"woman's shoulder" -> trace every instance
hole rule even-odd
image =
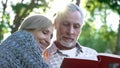
[[[24,39],[33,38],[33,36],[30,32],[23,30],[19,30],[21,31],[17,31],[10,36],[16,39]]]
[[[11,49],[12,51],[13,48],[17,48],[17,50],[20,46],[20,48],[27,47],[30,45],[32,46],[34,43],[34,46],[36,42],[34,38],[31,33],[30,33],[26,31],[17,31],[11,35],[5,40],[1,43],[0,49]]]

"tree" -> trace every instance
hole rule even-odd
[[[117,35],[115,31],[113,31],[111,27],[107,25],[106,20],[106,18],[109,13],[110,10],[111,12],[111,9],[107,4],[99,2],[98,0],[86,0],[85,7],[89,12],[91,16],[85,21],[85,26],[84,24],[83,30],[81,36],[78,40],[80,42],[84,45],[95,49],[99,52],[108,52],[113,53],[115,50],[116,44],[116,40],[117,36],[115,35]],[[97,28],[96,30],[95,23],[98,23],[98,21],[95,21],[98,16],[100,17],[101,24],[102,24],[100,28],[98,30]]]
[[[119,14],[119,18],[120,16],[120,1],[118,0],[98,0],[98,2],[103,3],[109,6],[111,9]],[[118,27],[119,25],[118,29],[117,40],[117,44],[115,54],[119,54],[120,56],[120,18],[119,20],[119,24]]]
[[[20,0],[22,1],[15,4],[12,3],[15,1],[11,1],[10,5],[11,4],[10,6],[12,9],[15,15],[15,17],[13,16],[11,16],[15,18],[14,19],[11,26],[10,22],[11,23],[10,19],[11,19],[10,13],[6,10],[8,5],[9,0],[1,0],[2,6],[0,6],[0,7],[2,14],[1,18],[2,20],[0,22],[0,43],[2,41],[4,33],[6,33],[10,31],[12,33],[16,31],[16,29],[17,31],[19,26],[20,26],[22,20],[32,12],[34,8],[40,9],[39,8],[43,10],[43,12],[45,12],[47,8],[45,7],[48,7],[48,2],[47,4],[46,0],[31,0],[27,2],[25,1],[27,0]]]

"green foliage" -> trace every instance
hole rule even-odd
[[[8,28],[9,28],[10,19],[10,15],[9,14],[4,12],[2,15],[2,20],[0,22],[0,42],[1,42],[4,36],[4,34],[9,32]],[[7,19],[7,20],[6,21],[6,19]],[[8,23],[8,24],[7,25],[7,23]]]
[[[113,10],[119,14],[120,14],[120,0],[97,0],[98,2],[103,3],[107,5]]]
[[[23,19],[24,18],[30,14],[33,10],[35,8],[41,9],[41,7],[44,7],[44,9],[48,6],[47,5],[46,1],[42,0],[36,0],[38,1],[32,0],[30,2],[24,3],[18,3],[15,5],[12,4],[11,6],[16,15],[14,21],[14,23],[15,27],[12,27],[12,29],[11,33],[16,32],[14,31],[18,30],[18,28],[21,23],[21,22]],[[43,11],[44,11],[45,10],[43,10]]]
[[[81,35],[79,39],[77,40],[84,46],[85,46],[95,49],[99,52],[105,52],[107,46],[104,44],[106,44],[105,41],[102,40],[102,38],[100,38],[97,32],[94,31],[96,31],[93,27],[92,28],[90,24],[89,26],[90,22],[89,24],[87,22],[86,25],[84,25],[83,29],[81,30],[83,30]],[[101,42],[102,42],[102,43],[101,44]],[[98,45],[98,43],[99,43],[99,44]],[[93,24],[92,27],[93,25],[94,26]]]
[[[5,4],[3,1],[4,0],[1,0],[2,6],[0,6],[2,17],[1,15],[0,26],[0,43],[3,39],[4,34],[10,32],[11,29],[11,33],[16,32],[14,31],[18,30],[19,25],[20,25],[22,20],[32,12],[34,8],[40,9],[44,10],[42,11],[45,12],[45,10],[48,6],[48,2],[47,4],[46,0],[31,0],[27,2],[24,2],[24,0],[20,0],[22,1],[15,4],[13,2],[15,1],[10,1],[9,5],[10,4],[9,8],[10,7],[11,7],[13,12],[14,12],[15,16],[16,17],[12,16],[13,17],[10,16],[10,12],[5,10],[8,8],[6,7],[8,3],[7,2],[9,1],[6,0]],[[11,23],[11,19],[12,17],[13,18],[14,17],[13,23],[12,21]]]
[[[112,30],[111,27],[107,26],[106,23],[106,18],[108,13],[106,13],[106,10],[111,9],[120,14],[120,8],[118,2],[120,1],[116,0],[86,0],[86,4],[85,8],[90,12],[91,16],[86,22],[85,20],[85,24],[82,30],[81,36],[79,37],[78,42],[79,42],[84,46],[90,47],[97,50],[99,52],[108,52],[113,53],[115,50],[116,44],[116,40],[117,36],[116,38],[117,33]],[[11,23],[14,25],[10,25],[11,21],[10,13],[5,12],[7,11],[2,10],[3,12],[2,11],[2,16],[0,22],[0,43],[1,41],[2,39],[3,41],[3,35],[11,30],[11,34],[12,33],[17,30],[20,24],[23,19],[24,18],[30,14],[33,10],[35,8],[43,10],[44,13],[48,7],[49,9],[48,2],[47,4],[46,0],[30,0],[29,2],[23,3],[24,2],[21,2],[25,0],[20,0],[22,1],[15,4],[12,3],[15,1],[11,1],[11,7],[13,12],[14,10],[15,16],[14,21]],[[93,23],[96,19],[96,15],[102,16],[101,17],[101,22],[103,25],[99,28],[101,29],[96,29],[96,27],[94,23]],[[3,5],[2,7],[4,7]],[[2,9],[1,7],[0,9]],[[41,13],[40,11],[39,13]],[[2,0],[1,1],[2,3]]]
[[[116,39],[116,33],[113,31],[112,30],[108,31],[107,28],[108,30],[107,26],[103,25],[100,30],[96,30],[93,26],[94,26],[92,22],[91,24],[90,21],[88,25],[88,23],[87,21],[82,30],[82,32],[78,40],[83,46],[86,46],[94,49],[98,51],[99,52],[106,52],[110,51],[110,53],[113,53],[115,51]]]
[[[108,2],[108,0],[100,0],[102,1],[98,0],[88,0],[86,1],[86,5],[85,7],[89,12],[91,16],[86,22],[85,20],[85,24],[82,30],[82,32],[78,40],[83,46],[91,47],[91,48],[95,49],[99,52],[105,52],[114,53],[116,46],[117,34],[116,32],[112,30],[112,28],[105,24],[107,24],[106,18],[108,14],[107,11],[108,10],[112,9],[111,8],[109,5],[104,2],[104,1]],[[100,16],[100,20],[102,24],[102,26],[98,29],[96,28],[94,23],[96,19],[96,16]],[[115,0],[111,1],[113,2]],[[116,10],[118,11],[117,8]],[[98,23],[97,25],[99,25]]]
[[[14,11],[14,13],[19,14],[22,10],[23,12],[23,8],[24,10],[27,6],[27,4],[16,3],[18,4],[14,5],[11,5],[11,6]]]

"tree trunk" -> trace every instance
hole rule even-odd
[[[120,19],[119,20],[119,24],[118,31],[117,40],[117,44],[115,54],[120,55]],[[120,18],[120,14],[119,17]]]

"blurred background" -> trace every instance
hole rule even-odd
[[[84,17],[85,17],[84,22],[84,26],[82,30],[82,32],[79,38],[78,37],[78,41],[81,45],[89,47],[94,49],[98,51],[98,52],[107,53],[111,53],[120,55],[120,0],[0,0],[0,43],[1,43],[10,35],[17,30],[21,23],[21,22],[26,16],[34,14],[43,14],[47,16],[52,19],[55,14],[56,11],[63,8],[60,8],[60,7],[67,3],[72,2],[76,4],[82,8],[83,9]]]

